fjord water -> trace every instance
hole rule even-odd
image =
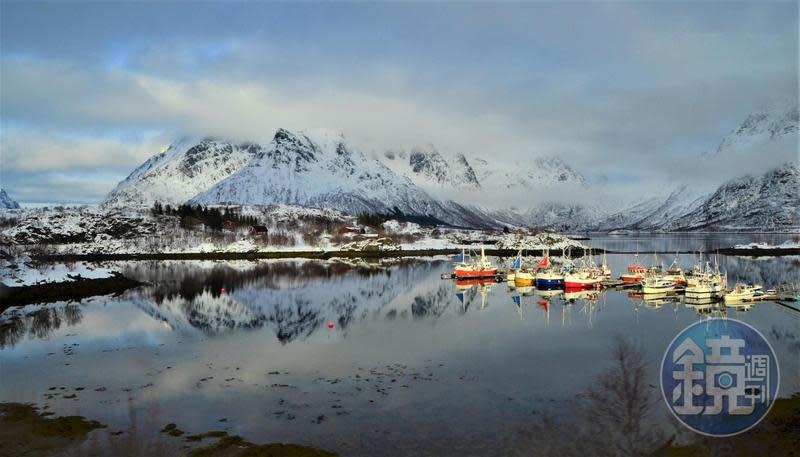
[[[666,346],[682,328],[709,315],[724,315],[744,321],[761,331],[774,347],[781,365],[781,398],[800,390],[800,314],[768,301],[745,308],[693,308],[680,303],[648,302],[622,291],[607,291],[592,299],[548,297],[498,284],[459,287],[439,276],[451,270],[450,260],[431,258],[367,263],[337,261],[135,262],[112,265],[149,285],[116,297],[98,297],[79,303],[59,303],[4,312],[0,321],[0,402],[32,402],[58,415],[78,414],[108,424],[108,429],[94,431],[83,451],[151,454],[176,452],[187,443],[158,432],[169,422],[190,433],[222,429],[256,442],[288,442],[311,445],[348,455],[503,455],[524,450],[523,434],[544,415],[568,416],[568,402],[593,385],[596,376],[611,366],[611,350],[618,336],[626,337],[641,347],[648,361],[648,384],[658,393],[658,366]],[[721,256],[720,265],[731,277],[771,285],[800,281],[797,257],[755,259]],[[611,255],[609,260],[616,275],[633,259],[631,255]],[[666,419],[667,409],[660,401],[654,405]],[[690,267],[692,255],[681,255],[680,262]]]

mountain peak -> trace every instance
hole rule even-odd
[[[4,189],[0,188],[0,209],[19,209],[20,207],[19,203],[11,199],[8,195]]]
[[[796,140],[797,133],[800,129],[800,112],[797,105],[784,105],[778,107],[764,108],[746,116],[744,120],[721,141],[715,151],[703,154],[708,157],[718,156],[738,149],[756,144],[766,144],[776,142],[787,138]]]

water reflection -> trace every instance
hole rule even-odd
[[[57,305],[14,308],[8,310],[0,316],[0,349],[17,344],[24,337],[44,339],[49,337],[53,331],[63,326],[73,326],[80,322],[83,316],[82,307],[77,304],[71,303]]]
[[[214,335],[232,331],[269,329],[282,344],[303,340],[325,330],[327,322],[335,322],[336,331],[346,336],[353,325],[370,318],[436,320],[450,312],[457,315],[484,310],[497,300],[511,304],[520,320],[531,314],[533,305],[548,323],[552,306],[577,307],[590,327],[611,295],[612,302],[620,302],[619,295],[638,313],[640,309],[659,310],[669,306],[676,314],[681,306],[699,316],[726,316],[730,311],[741,316],[755,306],[747,302],[728,307],[716,301],[692,301],[676,295],[642,296],[636,292],[539,290],[532,287],[514,287],[513,283],[497,285],[494,280],[478,279],[451,282],[439,280],[438,275],[449,269],[449,260],[406,260],[395,262],[332,261],[210,262],[132,262],[119,265],[125,275],[151,284],[128,293],[120,299],[131,304],[172,331],[188,334]],[[27,334],[32,338],[47,338],[54,329],[79,324],[86,304],[58,304],[10,309],[0,317],[0,347],[14,346]],[[720,263],[731,279],[743,278],[768,286],[799,281],[800,261],[795,257],[756,259],[737,257],[720,257]],[[616,272],[631,260],[630,256],[612,255],[608,258]],[[693,255],[678,256],[681,264],[688,265],[697,260]],[[562,311],[562,324],[572,322],[572,309]]]
[[[721,303],[686,303],[680,296],[642,297],[625,290],[582,291],[542,290],[487,281],[457,282],[440,278],[453,267],[447,259],[423,259],[389,263],[308,261],[119,263],[119,270],[151,284],[118,297],[98,297],[84,302],[13,309],[0,316],[0,371],[0,400],[46,403],[56,413],[82,414],[123,430],[137,429],[145,441],[172,421],[193,432],[220,428],[220,417],[232,431],[252,441],[292,441],[335,450],[346,455],[508,455],[517,433],[543,414],[558,413],[606,369],[618,334],[635,339],[647,360],[658,360],[674,335],[690,323],[715,313],[740,317],[764,333],[776,349],[783,372],[797,372],[800,349],[800,315],[768,302],[727,308]],[[743,271],[777,271],[787,264],[778,258],[763,262],[736,260],[728,265],[741,265]],[[800,392],[799,377],[781,377],[783,392]],[[632,256],[608,256],[616,273],[630,261]],[[78,399],[53,396],[53,386],[66,387]],[[644,372],[646,384],[658,384],[655,369]]]

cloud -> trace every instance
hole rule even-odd
[[[0,183],[13,194],[15,199],[25,202],[72,203],[92,203],[100,201],[118,181],[147,158],[162,149],[166,139],[157,135],[129,141],[109,138],[66,136],[53,133],[14,129],[12,132],[4,131],[0,141]]]
[[[440,5],[255,5],[245,14],[212,5],[198,5],[190,18],[179,5],[169,5],[155,13],[146,5],[127,5],[121,10],[90,3],[76,10],[45,12],[16,3],[4,11],[0,76],[1,163],[5,180],[13,174],[94,171],[96,175],[124,177],[126,171],[178,135],[208,135],[267,142],[277,127],[338,129],[367,152],[432,143],[440,150],[492,157],[525,168],[538,155],[557,155],[591,179],[642,192],[661,190],[684,179],[708,180],[705,169],[689,166],[762,104],[778,99],[798,100],[797,4],[700,3],[696,4],[569,4]],[[747,159],[739,158],[713,178],[723,180]],[[146,30],[135,25],[137,17],[153,17]]]

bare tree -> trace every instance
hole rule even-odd
[[[623,337],[617,337],[612,352],[612,366],[596,378],[596,383],[570,403],[562,415],[546,415],[530,430],[525,430],[519,451],[519,455],[534,455],[634,457],[649,455],[668,441],[658,420],[662,410],[657,407],[659,398],[655,389],[647,383],[647,370],[648,364],[640,347]]]

